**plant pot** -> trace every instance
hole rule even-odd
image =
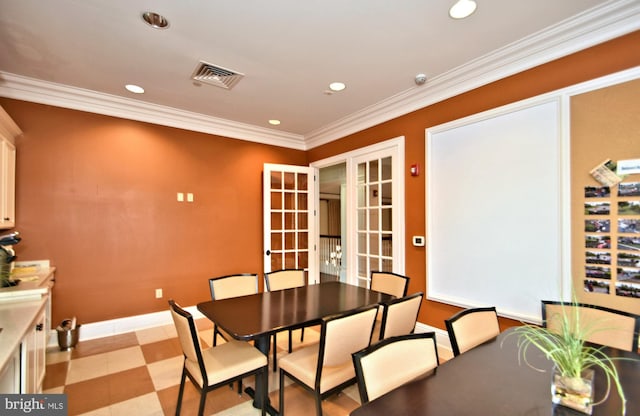
[[[582,413],[591,415],[594,402],[594,369],[587,369],[582,372],[581,377],[567,377],[562,375],[558,369],[554,365],[552,377],[551,388],[552,402],[558,405],[565,406],[578,411]]]

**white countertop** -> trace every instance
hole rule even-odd
[[[55,267],[51,267],[47,268],[41,269],[32,274],[18,274],[13,277],[21,280],[18,285],[4,288],[0,288],[0,303],[6,301],[31,300],[36,300],[48,292],[52,284],[50,280],[51,277],[55,271]]]
[[[32,300],[16,302],[0,302],[0,328],[3,328],[0,332],[0,369],[4,367],[7,362],[13,354],[37,317],[40,310],[45,307],[47,297],[45,296],[36,300]]]

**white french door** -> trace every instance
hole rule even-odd
[[[264,245],[264,272],[283,269],[307,269],[310,282],[315,282],[318,277],[315,250],[316,234],[316,185],[317,170],[312,167],[272,164],[265,164],[263,181]]]
[[[346,265],[346,282],[369,288],[371,271],[390,271],[401,274],[405,273],[404,190],[404,137],[399,137],[367,147],[312,163],[315,168],[325,168],[346,162],[346,214],[343,219],[346,223],[346,241],[341,241],[343,260]]]
[[[349,193],[354,196],[351,199],[351,221],[349,235],[353,243],[348,246],[353,250],[349,257],[356,260],[351,262],[353,276],[358,280],[354,284],[365,287],[370,287],[370,276],[372,271],[386,271],[404,274],[404,221],[403,162],[397,146],[378,149],[373,149],[369,152],[354,157],[348,167],[348,184],[352,181]]]

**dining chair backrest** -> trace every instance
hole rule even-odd
[[[543,325],[556,333],[561,334],[564,327],[573,333],[580,332],[587,341],[628,351],[637,351],[639,347],[640,325],[640,315],[630,313],[596,305],[574,302],[547,301],[541,300]]]
[[[242,273],[244,274],[237,274],[211,278],[209,281],[212,300],[218,300],[241,296],[244,296],[258,293],[258,274]]]
[[[323,318],[321,326],[318,366],[318,377],[320,376],[322,368],[326,366],[339,366],[352,361],[351,354],[362,349],[369,345],[374,322],[377,311],[377,305],[358,309],[345,314],[335,315]]]
[[[409,334],[414,331],[419,311],[422,303],[423,293],[419,292],[414,294],[393,300],[383,305],[383,312],[379,339],[383,339],[391,337]]]
[[[408,288],[409,277],[390,272],[373,271],[371,274],[370,289],[376,291],[391,295],[397,298],[406,296]]]
[[[429,372],[438,366],[438,356],[435,336],[434,332],[409,334],[387,338],[360,351],[353,354],[353,360],[361,401],[364,404],[408,382]]]
[[[304,269],[284,269],[265,273],[265,286],[267,291],[274,291],[305,286],[306,282],[306,273]]]
[[[485,307],[481,308],[472,308],[463,310],[454,315],[450,318],[445,320],[445,324],[449,335],[454,356],[459,355],[497,336],[500,332],[496,309],[495,307]]]
[[[192,315],[183,309],[173,300],[169,300],[170,310],[182,350],[185,357],[185,366],[193,369],[198,368],[198,372],[202,374],[206,374],[203,363],[201,345]]]

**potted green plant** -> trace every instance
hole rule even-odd
[[[593,406],[603,402],[608,397],[612,384],[616,389],[622,401],[622,415],[626,414],[626,399],[614,361],[619,358],[612,358],[606,355],[601,348],[585,342],[593,331],[604,330],[598,326],[596,322],[580,323],[579,308],[575,307],[568,307],[573,312],[569,316],[566,310],[558,316],[553,316],[548,319],[561,319],[559,329],[554,330],[544,327],[528,324],[518,327],[513,332],[518,335],[518,345],[519,355],[530,367],[534,368],[526,358],[530,348],[534,347],[539,350],[554,364],[551,389],[553,403],[569,407],[587,414],[591,414]],[[594,398],[593,381],[594,368],[599,368],[603,371],[607,384],[606,395],[596,403]]]

